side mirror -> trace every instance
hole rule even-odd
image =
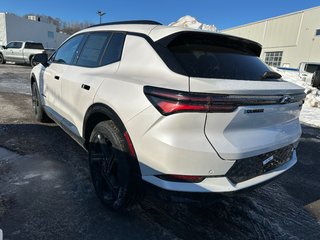
[[[40,53],[42,54],[38,54],[34,55],[33,61],[41,64],[46,67],[48,66],[48,55],[45,53]]]
[[[7,49],[7,47],[3,45],[3,46],[0,47],[3,49]]]

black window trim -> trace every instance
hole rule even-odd
[[[104,30],[100,31],[92,31],[78,34],[69,39],[55,51],[55,53],[49,58],[50,63],[60,64],[67,65],[83,67],[88,68],[96,68],[105,66],[121,61],[124,47],[125,39],[128,32],[124,31],[108,30]],[[98,33],[102,33],[104,32],[111,32],[111,36],[103,51],[103,54],[100,54],[99,59],[99,65],[97,66],[85,66],[79,65],[77,64],[79,57],[81,54],[83,50],[84,46],[87,41],[90,34]],[[71,64],[52,62],[52,58],[53,60],[56,54],[63,45],[73,38],[78,36],[80,35],[84,35],[84,37],[79,45],[72,58]],[[109,63],[105,65],[102,65],[102,59],[109,45],[112,38],[115,33],[123,33],[124,35],[124,39],[119,60]]]

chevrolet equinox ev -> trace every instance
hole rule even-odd
[[[31,72],[32,99],[36,120],[43,121],[50,117],[87,151],[92,181],[97,195],[102,202],[114,209],[124,208],[134,201],[138,195],[140,183],[147,182],[159,188],[171,191],[193,193],[229,193],[255,186],[279,175],[291,168],[297,162],[296,149],[301,133],[299,115],[305,96],[304,89],[282,79],[280,75],[274,72],[260,60],[261,46],[257,43],[243,38],[210,32],[176,27],[164,26],[154,21],[130,21],[104,24],[93,26],[78,32],[65,41],[49,59],[45,54],[38,54],[34,60],[40,63]]]

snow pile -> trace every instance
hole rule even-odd
[[[201,23],[195,18],[191,16],[187,15],[187,16],[182,17],[177,21],[169,24],[169,26],[175,26],[188,28],[204,30],[208,31],[217,32],[217,28],[213,25],[209,25]]]
[[[282,78],[287,81],[289,81],[298,85],[304,88],[305,88],[305,92],[307,95],[305,101],[305,105],[312,107],[315,107],[320,108],[320,90],[317,90],[319,89],[313,87],[300,79],[298,71],[280,70],[282,69],[273,68],[274,70],[275,71],[282,75]]]

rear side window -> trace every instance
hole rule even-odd
[[[320,65],[314,64],[306,64],[305,69],[306,72],[310,73],[314,73],[315,71],[319,71],[320,69]]]
[[[99,32],[95,33],[91,33],[88,37],[77,62],[77,65],[81,66],[90,67],[96,67],[100,65],[100,60],[104,52],[104,50],[109,41],[111,37],[112,33],[108,32]]]
[[[260,60],[259,56],[261,49],[258,45],[246,40],[236,38],[219,34],[195,33],[185,33],[179,35],[170,42],[167,47],[185,71],[189,77],[228,79],[251,80],[260,80],[264,73],[271,70]]]
[[[114,33],[112,37],[104,55],[101,62],[101,65],[105,65],[113,63],[121,60],[122,51],[125,38],[125,34],[123,33]]]
[[[36,49],[43,50],[44,48],[42,44],[43,43],[38,43],[26,42],[25,47],[25,49]]]

